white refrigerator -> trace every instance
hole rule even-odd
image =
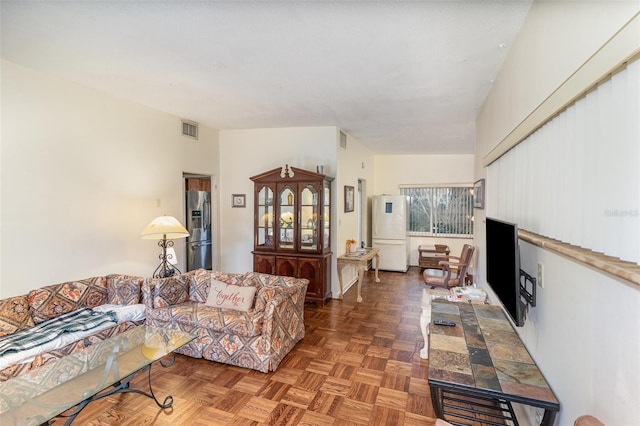
[[[406,232],[409,212],[409,201],[407,196],[397,195],[379,195],[373,197],[372,204],[372,247],[380,249],[380,260],[378,268],[382,270],[404,272],[408,270],[409,248]]]

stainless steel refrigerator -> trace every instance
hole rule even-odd
[[[408,270],[409,249],[407,237],[408,207],[408,197],[400,195],[379,195],[372,198],[372,247],[380,249],[380,260],[378,268],[382,270],[405,272]]]
[[[212,268],[212,242],[211,219],[211,193],[204,191],[186,191],[186,227],[190,234],[187,240],[187,271],[189,271],[201,268],[211,270]]]

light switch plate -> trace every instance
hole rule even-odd
[[[544,288],[543,275],[544,268],[542,263],[538,262],[537,267],[538,265],[537,280],[537,284],[542,288]]]

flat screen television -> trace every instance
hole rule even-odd
[[[514,322],[516,326],[520,327],[524,326],[525,312],[525,305],[520,294],[520,262],[517,224],[486,217],[486,252],[487,264],[486,269],[487,281]]]

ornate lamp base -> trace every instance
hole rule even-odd
[[[171,276],[182,273],[176,266],[172,265],[169,261],[173,259],[173,254],[167,254],[167,248],[173,247],[174,243],[172,240],[168,240],[164,238],[158,241],[158,246],[162,248],[162,253],[159,255],[160,263],[153,273],[153,278],[165,278]]]

